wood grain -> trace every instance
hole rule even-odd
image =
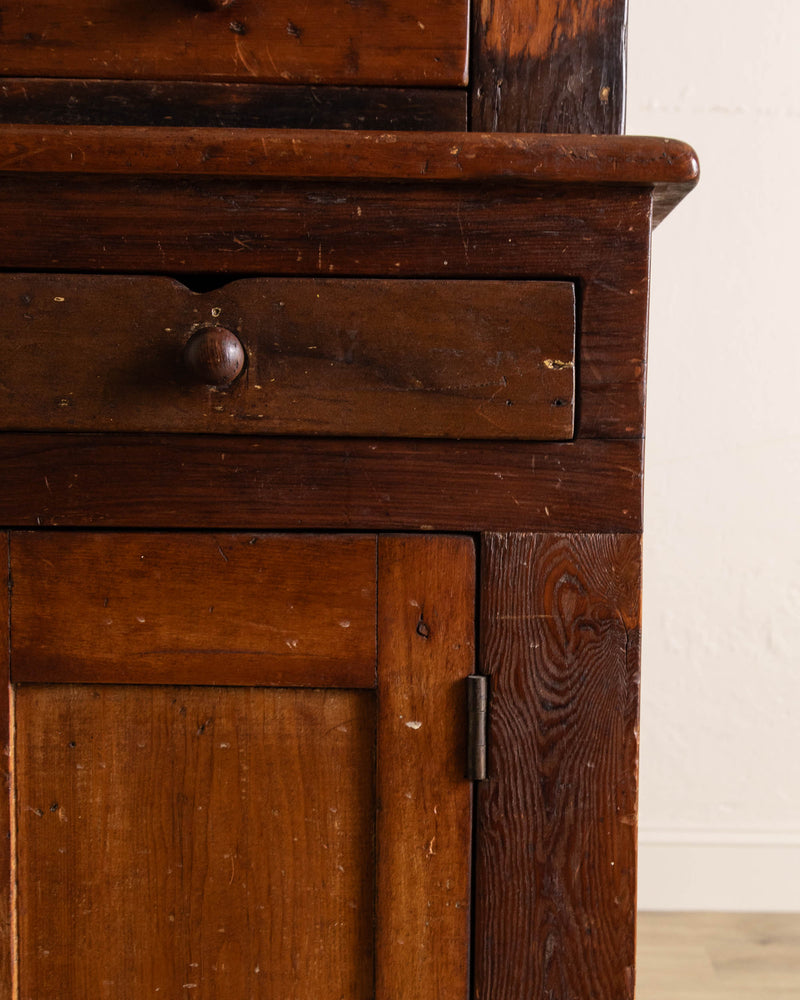
[[[549,444],[356,440],[205,438],[178,434],[161,438],[126,435],[0,434],[0,463],[4,478],[0,499],[0,523],[19,526],[130,527],[264,530],[269,529],[483,531],[487,530],[638,531],[641,525],[642,441],[581,441]]]
[[[374,781],[375,702],[372,692],[45,685],[17,689],[20,936],[20,997],[29,1000],[84,1000],[89,997],[137,1000],[145,996],[311,1000],[368,999],[373,995]]]
[[[30,533],[14,533],[11,544],[11,570],[13,575],[11,671],[14,682],[166,683],[171,684],[374,687],[376,662],[375,538],[200,534]]]
[[[800,992],[800,913],[641,912],[638,917],[637,994],[643,1000],[793,1000]]]
[[[632,998],[634,979],[637,729],[638,720],[640,540],[637,536],[488,534],[483,541],[481,603],[482,665],[491,678],[491,727],[489,735],[489,780],[478,785],[477,812],[475,951],[475,997],[502,1000],[590,997],[604,1000]]]
[[[139,0],[133,7],[124,0],[73,0],[68,5],[55,0],[39,0],[35,6],[13,5],[5,10],[0,53],[0,73],[14,76],[165,80],[222,80],[285,83],[463,85],[466,81],[468,10],[466,0],[440,0],[421,9],[409,0],[387,0],[379,4],[284,0],[237,0],[234,8],[199,12],[196,5],[169,0]]]
[[[0,121],[21,124],[63,125],[192,127],[294,129],[366,129],[428,131],[467,131],[467,96],[464,90],[429,88],[296,86],[249,83],[219,83],[204,81],[94,80],[31,78],[8,78],[0,81]]]
[[[572,437],[575,394],[575,290],[568,282],[431,281],[255,278],[237,281],[201,295],[172,280],[150,276],[0,275],[0,295],[9,305],[0,319],[0,350],[5,362],[0,394],[0,429],[93,430],[563,440]]]
[[[474,131],[535,132],[604,134],[624,131],[625,110],[626,0],[480,0],[474,5],[471,78],[472,98],[471,126]]]
[[[5,266],[32,269],[194,273],[203,272],[235,276],[281,272],[292,275],[417,277],[576,280],[579,296],[578,408],[576,434],[588,437],[642,437],[651,193],[641,188],[574,186],[405,184],[401,200],[393,184],[339,183],[288,184],[246,181],[154,179],[71,177],[28,177],[8,174],[0,191],[0,228]],[[49,219],[47,234],[37,222],[43,215]]]
[[[685,143],[670,139],[638,136],[473,134],[460,132],[411,135],[369,131],[282,130],[266,133],[259,129],[201,128],[188,133],[181,128],[79,127],[66,129],[56,125],[0,125],[0,171],[155,176],[161,175],[346,180],[417,180],[430,184],[451,181],[463,183],[527,181],[542,184],[600,184],[644,186],[659,189],[679,187],[687,193],[700,177],[696,152]]]
[[[472,539],[459,537],[382,536],[379,540],[379,651],[377,772],[378,776],[378,907],[376,931],[376,1000],[467,1000],[469,984],[471,813],[472,787],[465,777],[466,755],[465,678],[473,671],[474,655],[475,554]]]
[[[14,839],[12,835],[11,820],[14,798],[13,749],[13,728],[11,722],[11,709],[12,691],[10,685],[9,657],[10,637],[9,627],[10,623],[8,596],[9,574],[9,535],[3,531],[0,535],[0,622],[0,780],[0,863],[0,996],[11,998],[14,994],[13,970],[16,947],[16,924],[13,914],[12,874],[15,866]]]

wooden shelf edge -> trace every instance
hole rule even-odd
[[[538,185],[609,185],[653,188],[657,223],[699,180],[699,162],[693,148],[677,140],[649,137],[495,133],[298,130],[100,126],[0,125],[0,172],[32,172],[46,174],[116,174],[140,176],[227,177],[282,180],[347,180],[448,183],[530,183]]]

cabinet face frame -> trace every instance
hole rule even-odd
[[[390,998],[402,993],[424,1000],[435,995],[462,1000],[468,989],[472,820],[471,815],[472,788],[463,775],[466,758],[465,678],[473,669],[474,606],[474,547],[471,539],[461,536],[391,536],[377,538],[377,629],[379,660],[376,688],[362,695],[374,701],[377,721],[376,766],[377,917],[375,942],[376,996]],[[10,852],[4,852],[3,861],[16,858],[24,825],[19,802]],[[10,937],[19,949],[20,963],[28,957],[26,940],[18,941],[14,926]],[[20,684],[16,690],[42,693],[48,686]],[[26,903],[24,866],[19,871],[21,905]],[[34,821],[58,820],[63,803],[55,810]],[[201,535],[171,536],[198,545]],[[21,964],[22,996],[31,987]],[[132,686],[133,692],[179,689]],[[335,544],[347,545],[348,536],[331,536]],[[70,688],[53,687],[55,701]],[[4,549],[11,537],[12,569],[14,533],[4,536]],[[104,691],[92,685],[72,690]],[[14,748],[8,746],[12,768],[12,793]],[[112,592],[109,607],[120,607]],[[115,533],[103,536],[113,545]],[[56,544],[62,533],[49,535]],[[35,993],[44,996],[41,983]],[[104,690],[124,692],[116,686]],[[28,736],[20,733],[20,746]]]

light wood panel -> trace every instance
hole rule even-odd
[[[293,690],[49,685],[20,687],[17,692],[20,939],[20,996],[26,1000],[140,1000],[145,996],[192,996],[200,1000],[239,1000],[243,997],[295,1000],[367,1000],[372,994],[374,787],[373,783],[374,697],[371,693]]]
[[[475,556],[472,540],[461,537],[384,536],[379,539],[379,718],[377,751],[378,767],[378,904],[376,938],[376,1000],[466,1000],[469,982],[471,812],[472,786],[466,779],[466,677],[473,671]]]
[[[642,912],[638,917],[637,980],[637,1000],[795,1000],[800,994],[800,914],[716,913],[666,913]]]
[[[181,683],[375,687],[375,537],[202,534],[30,533],[12,535],[13,599],[12,679],[17,682]]]

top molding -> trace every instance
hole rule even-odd
[[[699,165],[694,149],[680,141],[650,137],[485,133],[362,132],[355,131],[227,129],[207,128],[189,130],[165,127],[23,126],[0,126],[0,172],[33,172],[39,174],[105,174],[146,176],[227,177],[296,180],[351,180],[437,183],[529,183],[539,185],[606,185],[653,188],[655,224],[659,222],[699,180]]]

